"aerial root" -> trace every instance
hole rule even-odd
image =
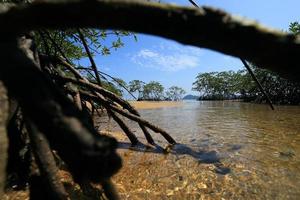
[[[53,79],[63,83],[63,84],[70,83],[77,85],[79,87],[84,87],[85,90],[80,89],[80,97],[87,101],[94,102],[99,105],[104,106],[110,115],[112,110],[118,113],[131,120],[136,121],[143,132],[146,139],[148,143],[153,145],[155,144],[154,140],[149,132],[146,128],[149,128],[155,132],[160,133],[170,144],[174,144],[177,142],[164,130],[141,118],[139,112],[126,101],[121,98],[115,94],[109,91],[97,84],[93,83],[89,81],[81,75],[79,71],[75,69],[72,65],[60,58],[51,57],[47,59],[57,64],[63,65],[65,67],[73,73],[75,78],[63,76],[57,74],[52,76]],[[132,143],[134,145],[138,143],[136,137],[123,121],[117,116],[115,114],[111,115]],[[72,92],[71,88],[68,92]]]

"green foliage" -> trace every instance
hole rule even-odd
[[[294,34],[298,34],[296,35],[300,34],[300,26],[299,22],[294,22],[290,23],[289,27],[289,31]]]
[[[62,56],[60,52],[60,51],[63,52],[66,57],[70,60],[78,60],[81,58],[86,57],[86,54],[83,49],[78,43],[78,39],[73,36],[76,34],[76,31],[74,30],[58,31],[55,30],[51,31],[41,31],[37,34],[36,35],[36,42],[40,53],[48,55],[48,54],[57,56],[58,55]],[[55,44],[53,42],[54,40]]]
[[[127,85],[127,83],[123,80],[119,78],[114,78],[114,80],[110,81],[102,79],[101,83],[102,87],[115,94],[119,96],[122,96],[124,92],[124,87],[128,86]],[[97,84],[97,82],[95,76],[91,74],[93,73],[88,73],[87,72],[86,77],[90,82]]]
[[[86,52],[85,52],[81,41],[78,35],[78,31],[75,29],[67,29],[69,30],[61,31],[57,30],[51,31],[41,31],[36,34],[36,41],[41,53],[55,55],[59,55],[61,54],[57,47],[58,46],[67,58],[71,60],[78,60],[87,56]],[[124,46],[124,44],[121,39],[122,37],[127,36],[133,36],[136,40],[136,36],[132,33],[127,31],[112,31],[93,29],[80,29],[85,38],[92,53],[93,54],[98,54],[107,55],[111,54],[112,49],[116,50]],[[53,44],[53,40],[57,44],[55,45]]]
[[[133,80],[129,82],[129,88],[130,92],[138,92],[138,100],[153,100],[157,101],[162,100],[178,100],[182,99],[182,95],[186,92],[181,88],[177,86],[174,86],[170,87],[166,93],[166,98],[164,95],[164,88],[159,82],[155,81],[150,81],[150,82],[146,84],[145,82],[138,80]]]
[[[50,31],[46,30],[42,30],[38,31],[35,35],[38,48],[40,53],[48,55],[57,56],[61,56],[65,58],[73,64],[81,59],[87,57],[82,41],[79,36],[78,29],[69,29],[64,31],[58,30],[54,30]],[[136,36],[132,33],[127,31],[112,31],[93,29],[79,29],[85,39],[90,52],[94,57],[96,54],[107,55],[111,54],[112,49],[116,50],[124,46],[124,44],[121,39],[122,37],[127,36],[133,36],[136,40]],[[111,81],[106,80],[102,80],[102,86],[112,92],[120,96],[123,94],[124,89],[125,88],[121,87],[126,85],[125,81],[120,79]],[[83,76],[96,83],[95,78],[92,71],[87,71],[83,70],[81,72]],[[67,76],[72,74],[64,68],[60,68],[58,65],[57,69],[65,70]]]
[[[145,83],[143,81],[137,80],[133,80],[129,82],[129,91],[132,92],[138,92],[138,99],[141,99],[143,95],[144,94],[142,94]]]
[[[113,83],[115,88],[118,90],[121,95],[118,96],[122,96],[124,94],[125,90],[125,88],[129,87],[128,86],[126,82],[124,80],[120,78],[114,78],[114,80],[112,80],[112,84]]]
[[[225,71],[221,72],[217,72],[201,73],[196,77],[196,81],[193,84],[193,90],[201,92],[203,97],[214,99],[227,99],[238,93],[241,93],[241,85],[246,85],[246,83],[244,83],[244,71],[232,72],[234,71]]]
[[[207,100],[219,100],[240,98],[249,101],[264,102],[265,100],[255,83],[252,79],[249,73],[245,70],[241,70],[236,72],[230,71],[219,72],[201,73],[196,77],[196,80],[193,84],[193,90],[199,91],[201,95],[200,99]],[[300,85],[289,81],[280,77],[276,74],[267,70],[263,70],[256,67],[252,65],[252,69],[254,73],[260,81],[262,85],[265,90],[270,96],[271,100],[275,103],[280,104],[300,104]]]
[[[122,96],[123,90],[122,90],[118,87],[116,87],[116,85],[110,82],[106,81],[102,81],[102,87],[119,96]]]
[[[182,97],[186,92],[181,88],[177,86],[173,86],[171,87],[170,87],[166,93],[168,99],[170,100],[177,101],[182,99]]]
[[[164,96],[164,88],[159,82],[155,81],[152,81],[145,85],[144,84],[143,91],[143,98],[147,100],[162,100]]]

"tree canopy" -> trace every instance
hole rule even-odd
[[[185,90],[177,86],[173,86],[171,87],[170,87],[166,93],[167,98],[173,101],[177,101],[182,99],[183,95],[186,93]]]
[[[197,75],[196,80],[193,84],[193,90],[200,92],[200,100],[214,100],[237,99],[242,99],[248,101],[265,102],[266,100],[257,87],[255,83],[252,79],[248,71],[244,70],[240,70],[236,72],[231,71],[215,72],[201,73]],[[255,74],[257,78],[261,83],[266,92],[270,95],[270,99],[275,103],[280,104],[289,104],[300,105],[300,85],[282,78],[275,73],[252,66],[252,70]]]

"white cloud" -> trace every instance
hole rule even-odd
[[[150,49],[142,49],[131,57],[131,60],[135,63],[143,67],[154,68],[163,71],[169,71],[173,72],[186,69],[193,68],[199,66],[200,60],[200,56],[202,55],[202,51],[198,48],[192,47],[186,47],[179,45],[171,44],[165,45],[167,44],[161,44]]]

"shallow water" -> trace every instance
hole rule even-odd
[[[127,139],[118,135],[120,142],[119,154],[123,157],[124,166],[114,179],[123,199],[300,199],[300,107],[290,106],[278,106],[274,112],[268,106],[235,102],[192,102],[185,102],[180,107],[140,110],[141,115],[145,118],[168,131],[179,144],[163,150],[167,145],[166,141],[155,133],[152,134],[160,146],[146,148],[142,146],[131,148]],[[142,133],[135,123],[128,122],[140,139],[144,142]]]

